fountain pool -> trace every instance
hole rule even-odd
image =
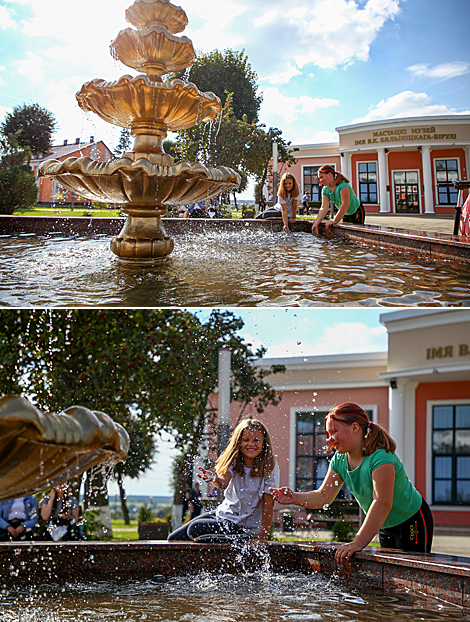
[[[210,227],[200,230],[190,228],[193,223],[178,221],[179,230],[174,233],[175,248],[171,256],[155,264],[127,264],[110,255],[108,242],[110,235],[67,234],[57,231],[44,235],[29,233],[0,235],[0,305],[13,307],[90,306],[135,307],[222,306],[470,306],[470,277],[468,266],[449,261],[436,261],[378,246],[364,247],[338,237],[314,237],[304,230],[287,234],[239,220],[235,229]]]
[[[21,584],[0,591],[3,622],[73,622],[95,622],[111,620],[115,622],[143,621],[148,622],[286,622],[343,620],[350,622],[385,622],[396,616],[401,620],[433,621],[438,620],[460,621],[469,620],[462,609],[433,598],[411,595],[403,591],[384,592],[380,590],[352,588],[334,576],[327,578],[319,576],[313,577],[296,572],[288,574],[276,574],[268,570],[235,575],[214,574],[208,572],[168,579],[161,576],[140,580],[49,583],[28,586]]]

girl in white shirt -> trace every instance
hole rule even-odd
[[[300,192],[298,184],[294,176],[290,173],[285,173],[282,177],[279,185],[278,194],[278,203],[281,207],[283,223],[283,230],[288,231],[289,227],[288,223],[296,220],[297,210],[300,200]]]
[[[227,447],[218,458],[215,470],[198,469],[202,472],[197,476],[215,487],[224,490],[224,501],[213,511],[200,515],[170,534],[168,541],[194,540],[199,541],[208,541],[220,538],[235,537],[256,538],[263,543],[268,540],[273,517],[273,496],[269,488],[278,486],[271,482],[279,482],[279,467],[274,457],[269,432],[263,423],[255,419],[247,419],[238,424],[233,433]]]

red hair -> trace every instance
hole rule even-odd
[[[319,173],[326,174],[332,174],[334,177],[335,181],[335,185],[337,186],[344,181],[345,183],[349,183],[349,179],[345,177],[342,173],[335,171],[335,169],[330,165],[323,165],[318,169],[317,174]]]
[[[336,421],[342,422],[351,425],[355,422],[360,426],[366,441],[363,450],[366,456],[370,455],[380,448],[384,449],[388,452],[394,453],[396,449],[396,443],[384,428],[380,425],[371,421],[365,411],[357,403],[344,403],[333,407],[325,418],[325,430],[328,417]],[[330,445],[331,441],[327,441],[328,448],[333,449]]]

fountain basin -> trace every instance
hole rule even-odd
[[[151,265],[130,265],[115,261],[108,247],[110,236],[117,234],[123,223],[122,219],[61,218],[53,226],[54,217],[20,220],[22,233],[7,235],[15,229],[5,229],[6,218],[0,220],[2,262],[0,266],[0,299],[5,306],[71,306],[174,307],[197,306],[205,307],[268,306],[466,306],[470,303],[469,256],[459,252],[460,246],[452,245],[453,236],[438,237],[435,244],[410,232],[408,238],[401,229],[399,240],[389,233],[354,243],[333,235],[311,236],[309,223],[301,223],[292,234],[283,234],[281,221],[257,221],[210,219],[163,219],[163,226],[174,236],[175,248],[169,258]],[[450,247],[454,255],[447,254]]]
[[[2,562],[0,575],[3,585],[14,585],[20,580],[69,580],[125,578],[147,578],[159,575],[166,577],[204,572],[237,573],[241,571],[240,548],[224,544],[170,543],[157,541],[139,542],[15,543],[0,543]],[[354,556],[350,566],[339,568],[334,560],[334,545],[328,543],[300,542],[272,542],[267,545],[271,571],[278,573],[297,572],[330,576],[334,572],[348,583],[384,590],[399,589],[422,595],[433,596],[466,609],[470,607],[470,559],[459,557],[434,554],[417,555],[391,550],[368,547]],[[262,561],[254,546],[251,553],[248,546],[243,548],[243,571],[259,570]]]

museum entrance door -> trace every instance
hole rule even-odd
[[[393,171],[394,192],[396,213],[420,213],[419,198],[419,175],[418,171]]]

